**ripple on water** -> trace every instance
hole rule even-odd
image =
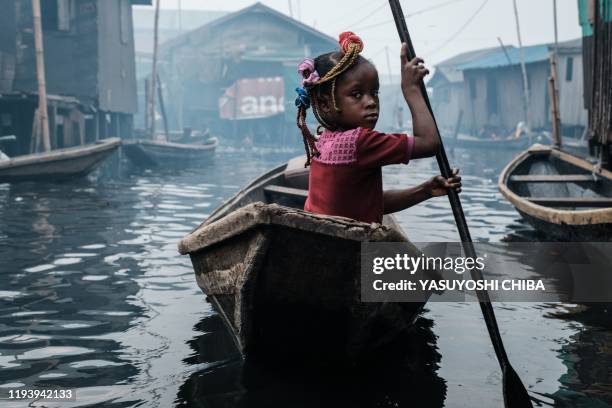
[[[81,280],[86,281],[101,281],[105,280],[109,278],[109,276],[103,275],[86,275],[82,277]]]
[[[14,291],[0,291],[0,299],[5,300],[13,300],[20,297],[26,296],[26,294],[22,292]]]
[[[27,272],[33,273],[46,271],[52,269],[56,267],[56,265],[46,264],[41,264],[43,265],[38,265],[33,267],[25,268],[24,271]]]
[[[106,360],[83,360],[77,362],[69,363],[70,367],[78,369],[79,368],[86,368],[93,367],[95,368],[113,366],[120,366],[125,364],[119,363]]]
[[[43,379],[51,379],[65,377],[68,375],[64,373],[56,373],[52,372],[50,373],[40,374],[38,378]]]
[[[101,249],[106,248],[107,245],[103,244],[88,244],[90,245],[86,245],[80,246],[80,248],[85,249]]]
[[[58,313],[58,311],[45,311],[41,310],[39,311],[22,311],[11,313],[7,315],[0,316],[1,317],[22,317],[31,316],[46,315],[51,314]]]
[[[58,258],[60,259],[57,259],[53,262],[55,265],[59,265],[63,266],[67,265],[71,265],[79,263],[82,261],[82,258]]]
[[[87,348],[82,347],[66,346],[50,346],[52,347],[47,347],[30,350],[23,353],[19,355],[19,360],[42,360],[49,359],[53,357],[62,357],[79,355],[91,353],[95,353],[95,350]]]

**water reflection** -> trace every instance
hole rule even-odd
[[[358,406],[369,407],[387,406],[392,407],[443,407],[446,388],[444,380],[436,374],[441,356],[436,347],[436,338],[432,331],[433,321],[421,317],[417,320],[414,330],[384,356],[379,355],[376,361],[350,367],[321,367],[296,366],[294,361],[242,361],[220,319],[217,315],[204,318],[197,326],[197,330],[203,333],[189,343],[194,353],[185,362],[207,365],[203,370],[193,373],[179,389],[176,402],[178,406],[205,407],[350,407]]]
[[[566,319],[576,325],[581,327],[561,348],[558,353],[559,358],[568,369],[559,379],[562,387],[550,396],[558,406],[587,407],[601,407],[612,406],[612,350],[610,346],[610,330],[612,326],[612,320],[608,304],[592,304],[588,307],[582,306],[572,307],[555,313],[556,317]]]

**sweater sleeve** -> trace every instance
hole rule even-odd
[[[356,147],[356,158],[359,165],[365,167],[381,167],[387,165],[403,163],[407,164],[411,158],[414,144],[414,137],[406,134],[400,134],[382,133],[372,130],[366,129],[362,129],[357,140]]]

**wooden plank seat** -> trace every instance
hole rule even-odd
[[[553,175],[513,175],[508,179],[512,182],[531,183],[554,183],[577,182],[596,182],[597,178],[592,175],[588,174],[569,174],[565,175],[559,174]]]
[[[306,200],[308,191],[307,190],[295,188],[276,185],[269,185],[263,188],[264,192],[267,196],[279,197],[278,196],[295,199]]]
[[[612,198],[606,197],[526,197],[524,198],[535,204],[552,207],[612,207]]]

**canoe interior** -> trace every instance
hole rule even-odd
[[[532,154],[516,166],[507,182],[508,188],[520,196],[535,200],[537,204],[547,207],[569,210],[582,210],[612,206],[612,202],[606,206],[607,199],[612,199],[612,180],[599,176],[594,177],[592,172],[550,154]],[[551,182],[540,181],[547,179]],[[562,200],[554,200],[558,197]]]
[[[306,156],[300,156],[292,159],[286,163],[280,165],[261,175],[250,183],[234,196],[225,202],[219,207],[205,220],[203,224],[209,224],[218,220],[229,213],[238,209],[250,203],[256,202],[273,203],[297,209],[303,209],[308,188],[308,181],[309,171],[304,166],[306,160]],[[293,194],[275,194],[271,188],[265,188],[275,186],[302,191],[302,197]],[[383,224],[396,229],[402,233],[404,232],[394,217],[385,215],[383,219]]]

